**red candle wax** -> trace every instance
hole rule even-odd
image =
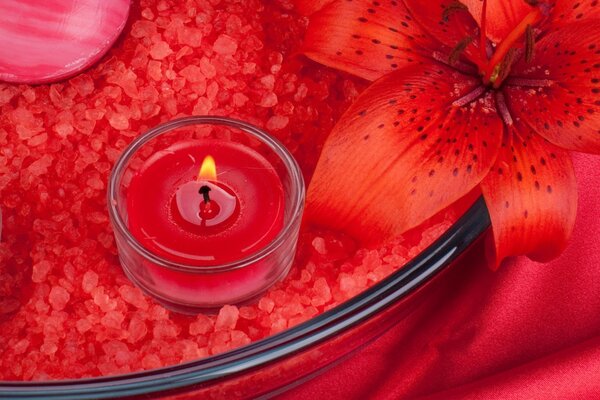
[[[132,178],[127,195],[128,226],[131,232],[142,245],[152,252],[168,260],[192,266],[216,266],[240,260],[264,248],[281,231],[283,224],[284,196],[282,182],[270,162],[255,150],[239,143],[214,139],[182,141],[152,155]],[[216,176],[199,171],[202,161],[209,155],[214,158],[216,165]]]

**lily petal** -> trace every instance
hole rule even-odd
[[[487,0],[487,8],[486,33],[489,38],[496,43],[500,43],[519,23],[533,8],[524,0]],[[482,18],[482,10],[483,0],[463,0],[463,3],[467,5],[476,21],[481,22]]]
[[[525,254],[537,261],[547,261],[559,255],[566,246],[575,222],[577,203],[576,183],[570,155],[565,151],[556,147],[537,135],[529,128],[522,126],[511,126],[507,141],[503,146],[495,166],[480,185],[490,214],[495,242],[496,258],[496,268],[502,259],[508,256]]]
[[[295,7],[298,12],[303,15],[310,15],[318,11],[323,8],[328,4],[335,0],[295,0]]]
[[[477,78],[464,75],[446,66],[427,64],[386,75],[366,89],[335,126],[325,144],[309,188],[307,198],[307,217],[314,223],[345,231],[367,243],[391,237],[414,227],[466,194],[482,180],[494,162],[500,145],[503,129],[492,100],[487,95],[469,104],[461,106],[471,95],[484,92]]]
[[[595,19],[597,24],[600,17],[600,3],[596,0],[579,0],[575,2],[571,0],[558,0],[551,14],[551,21],[549,25],[553,30],[568,24],[575,22],[589,21],[590,20]]]
[[[450,49],[456,49],[461,43],[466,46],[462,51],[463,55],[478,66],[482,66],[485,60],[481,60],[481,53],[478,48],[479,44],[479,26],[465,5],[458,1],[454,0],[404,0],[406,6],[416,21],[427,30],[428,33]],[[464,41],[469,38],[472,40]]]
[[[534,128],[538,133],[554,144],[567,149],[600,154],[600,59],[600,24],[589,21],[584,23],[571,24],[542,38],[535,48],[535,57],[531,65],[522,59],[514,68],[513,77],[508,82],[505,91],[511,113]]]
[[[425,36],[421,28],[411,21],[411,17],[401,2],[378,2],[376,7],[371,1],[359,0],[350,1],[339,0],[330,4],[312,16],[304,39],[303,53],[313,60],[328,66],[339,69],[369,80],[374,80],[389,72],[427,60],[423,55],[416,53],[414,49],[422,49],[440,46]]]

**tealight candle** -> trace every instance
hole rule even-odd
[[[135,140],[119,159],[112,174],[109,187],[109,207],[123,269],[132,281],[163,304],[178,311],[191,312],[245,301],[261,293],[286,274],[293,260],[304,198],[304,186],[298,166],[282,145],[255,127],[238,121],[214,117],[190,117],[160,126]],[[205,136],[188,128],[208,126],[222,128]],[[224,131],[225,127],[237,128],[238,136]]]

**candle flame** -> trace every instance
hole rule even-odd
[[[198,174],[198,180],[206,180],[217,181],[217,174],[215,162],[212,156],[209,155],[204,158]]]

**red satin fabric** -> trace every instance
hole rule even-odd
[[[569,246],[558,260],[545,264],[538,264],[523,257],[506,260],[497,272],[490,271],[482,261],[458,266],[466,269],[460,280],[450,282],[444,291],[426,313],[417,313],[344,362],[321,375],[281,396],[285,400],[312,399],[551,399],[595,399],[600,397],[600,157],[577,154],[574,159],[579,189],[579,207],[577,223]]]

